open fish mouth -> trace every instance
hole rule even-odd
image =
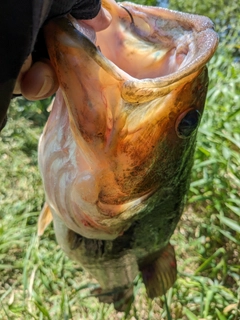
[[[72,17],[60,18],[58,22],[58,41],[63,45],[81,49],[109,74],[120,81],[124,81],[122,92],[123,98],[127,100],[141,101],[155,98],[152,91],[150,97],[147,93],[147,89],[155,90],[156,94],[164,94],[164,87],[168,87],[167,92],[170,85],[199,70],[206,64],[215,51],[218,42],[212,21],[206,17],[172,11],[164,8],[139,6],[129,2],[118,4],[114,1],[103,1],[102,5],[112,14],[113,19],[111,25],[107,29],[97,33],[97,38],[94,31],[85,25],[78,22]],[[137,90],[142,90],[146,87],[146,91],[141,94]],[[77,30],[72,29],[71,22]],[[51,41],[48,35],[47,40]]]
[[[188,15],[166,9],[154,7],[145,7],[126,2],[121,3],[120,7],[113,1],[103,1],[103,5],[112,13],[113,18],[112,27],[102,31],[98,35],[97,40],[103,53],[106,57],[131,76],[137,79],[145,79],[150,78],[155,80],[153,81],[140,82],[143,87],[147,82],[149,86],[160,88],[175,82],[192,73],[201,69],[206,63],[215,50],[217,43],[216,34],[213,30],[213,24],[207,17],[192,15]]]
[[[60,87],[55,100],[52,111],[39,144],[39,163],[46,193],[46,199],[53,214],[59,216],[68,228],[88,238],[105,239],[114,239],[128,229],[132,222],[144,214],[150,214],[162,196],[167,197],[178,189],[189,176],[197,129],[203,112],[208,80],[205,66],[215,51],[218,40],[211,21],[205,17],[182,13],[160,8],[141,6],[126,2],[118,4],[111,0],[101,2],[114,18],[107,29],[97,33],[85,24],[77,21],[70,16],[57,18],[49,22],[45,29],[45,36],[50,58],[59,79]],[[178,208],[183,208],[180,199]]]

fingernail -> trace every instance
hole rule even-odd
[[[36,93],[36,98],[40,98],[46,96],[51,90],[52,92],[52,90],[54,86],[54,82],[52,78],[53,77],[45,76],[44,78],[44,82],[41,88],[37,94]]]
[[[112,17],[108,10],[107,11],[104,7],[103,9],[104,13],[107,19],[110,21],[112,20]]]

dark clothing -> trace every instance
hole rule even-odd
[[[28,56],[33,50],[40,30],[42,26],[47,20],[57,16],[63,15],[70,12],[76,19],[93,19],[98,13],[101,6],[101,0],[2,0],[0,3],[0,129],[6,115],[6,112],[9,104],[16,79],[24,62]]]

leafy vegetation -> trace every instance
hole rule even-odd
[[[135,292],[136,300],[128,315],[115,312],[112,306],[101,304],[90,293],[96,282],[77,265],[67,258],[56,243],[53,230],[49,228],[40,240],[36,235],[36,226],[39,213],[44,202],[44,194],[37,166],[37,147],[38,139],[47,118],[46,108],[50,100],[39,102],[28,102],[21,98],[13,101],[10,111],[8,124],[1,134],[0,143],[0,170],[1,182],[0,205],[0,319],[117,319],[137,319],[141,320],[152,319],[182,319],[239,320],[239,305],[240,267],[239,263],[240,233],[239,221],[240,215],[240,125],[240,107],[239,103],[240,89],[239,75],[240,71],[240,10],[237,2],[199,0],[170,0],[170,8],[207,15],[216,23],[216,29],[220,36],[219,49],[209,64],[210,83],[205,114],[201,124],[188,200],[183,217],[172,239],[172,244],[176,247],[179,273],[178,281],[166,296],[152,301],[147,298],[140,278],[136,280]]]

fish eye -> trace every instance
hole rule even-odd
[[[185,138],[189,138],[196,130],[199,124],[201,119],[201,115],[199,111],[194,109],[188,109],[177,118],[175,129],[178,136],[178,137],[183,139]]]

